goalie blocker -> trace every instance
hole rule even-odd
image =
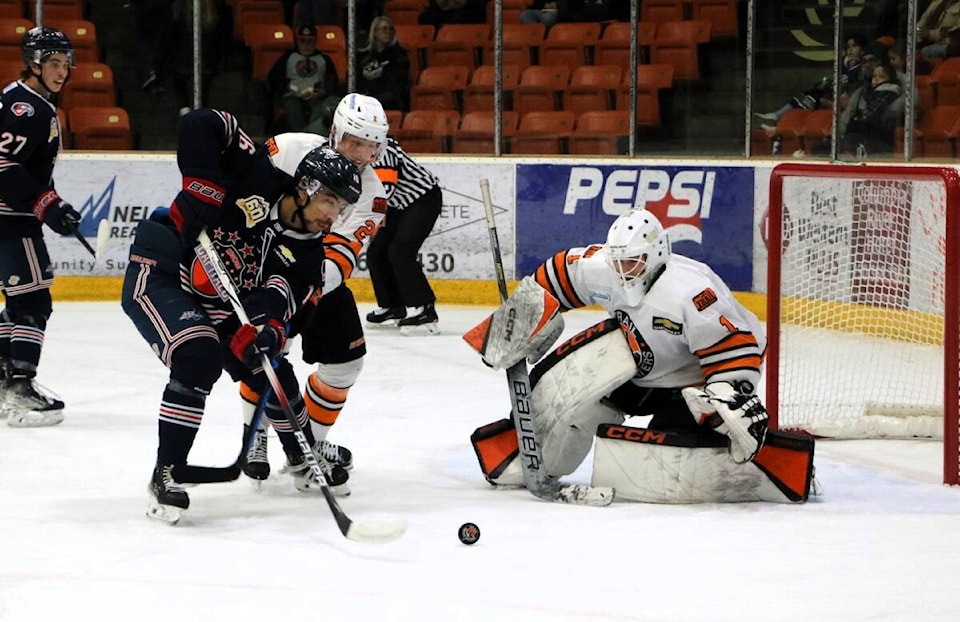
[[[592,485],[616,488],[618,498],[653,503],[741,502],[746,501],[806,502],[813,477],[813,438],[777,431],[768,431],[765,442],[753,460],[740,464],[733,461],[726,437],[691,433],[661,432],[623,425],[624,414],[602,398],[632,377],[636,366],[616,321],[606,320],[572,337],[550,353],[531,372],[531,402],[543,443],[543,458],[548,475],[559,477],[573,472],[586,457],[596,437]],[[494,485],[523,486],[517,438],[511,419],[502,419],[478,428],[470,438],[486,480]]]

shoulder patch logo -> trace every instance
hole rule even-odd
[[[698,311],[703,311],[717,301],[718,299],[714,291],[710,288],[707,288],[692,298],[692,300],[694,305]]]
[[[245,215],[245,223],[248,228],[251,228],[268,216],[269,206],[266,200],[262,197],[256,195],[236,200],[236,204]]]
[[[652,317],[652,326],[653,330],[659,330],[667,332],[674,335],[681,335],[683,331],[683,325],[667,318],[659,317]]]
[[[35,113],[34,107],[30,104],[26,102],[15,102],[11,107],[11,111],[14,115],[19,116],[23,116],[32,117]]]
[[[272,137],[265,141],[265,146],[267,151],[270,156],[274,156],[279,153],[279,149],[274,138]]]
[[[375,213],[387,213],[388,200],[384,197],[374,197],[372,208]]]

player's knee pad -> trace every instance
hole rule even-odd
[[[363,366],[364,356],[352,361],[341,363],[334,363],[330,364],[322,363],[317,364],[315,373],[319,379],[323,381],[326,385],[337,388],[348,388],[354,385],[362,370]]]
[[[721,435],[667,432],[620,425],[602,425],[598,428],[591,484],[598,486],[611,486],[617,489],[617,498],[654,503],[690,503],[764,501],[775,502],[802,502],[807,500],[814,474],[813,459],[814,441],[812,437],[778,431],[768,431],[767,441],[752,462],[737,464],[731,458],[727,448],[727,439]]]
[[[198,337],[188,340],[179,345],[172,351],[170,364],[171,378],[185,386],[194,388],[202,393],[209,394],[222,372],[222,353],[220,343],[209,337]]]
[[[52,299],[49,289],[41,289],[14,296],[6,297],[6,308],[9,321],[15,324],[35,327],[41,330],[45,330],[47,322],[52,312]]]

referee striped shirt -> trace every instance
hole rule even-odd
[[[388,138],[387,148],[384,154],[373,166],[387,193],[389,206],[399,209],[404,209],[439,184],[439,180],[433,173],[411,158],[393,138]]]

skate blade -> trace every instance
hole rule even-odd
[[[433,322],[427,324],[412,326],[405,326],[399,328],[402,335],[409,336],[422,336],[437,335],[441,333],[437,322]]]
[[[367,321],[365,324],[367,328],[376,329],[392,329],[397,327],[399,320],[395,319],[385,320],[384,322],[376,323],[371,322]]]
[[[151,499],[148,503],[148,507],[146,512],[146,516],[151,519],[172,526],[178,523],[184,510],[175,506],[166,505],[158,503],[155,499]]]
[[[248,476],[246,478],[250,485],[253,490],[258,494],[262,493],[264,484],[266,480],[263,480],[252,478]]]
[[[7,423],[8,427],[21,428],[48,427],[60,424],[64,418],[62,410],[40,411],[13,409],[4,410],[4,415],[7,419]]]

